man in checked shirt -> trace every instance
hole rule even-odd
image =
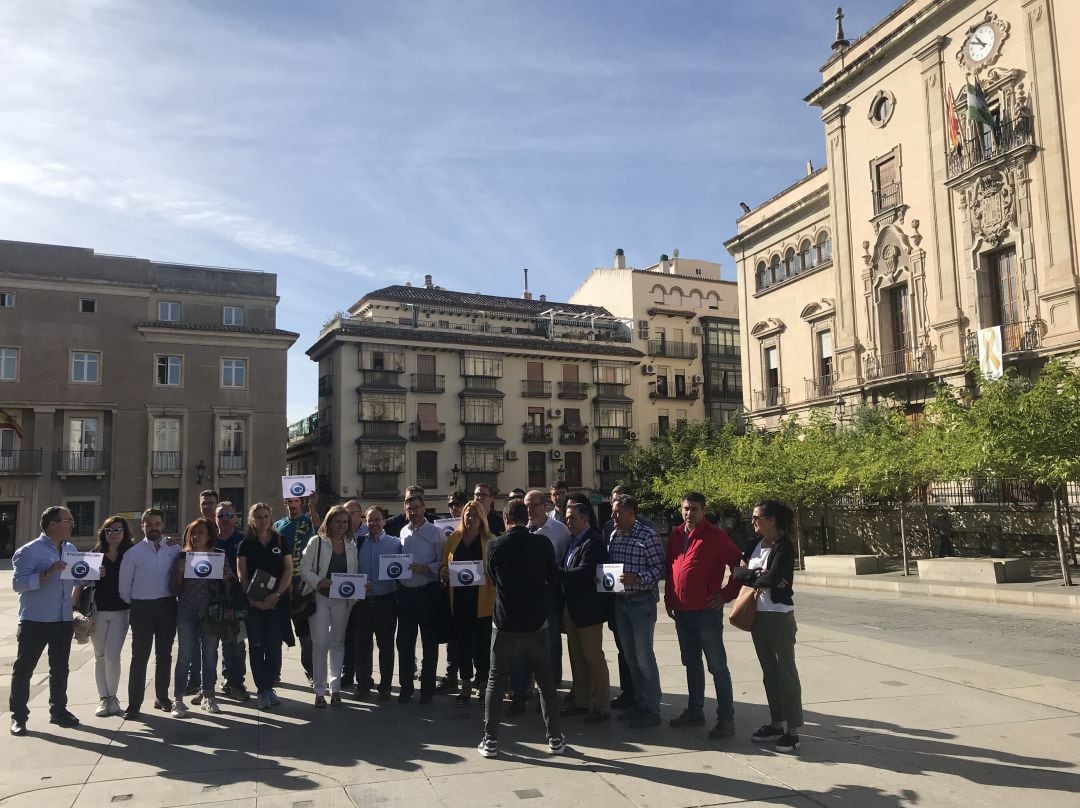
[[[665,558],[661,541],[655,531],[637,520],[637,502],[632,496],[622,495],[614,498],[612,514],[614,530],[610,538],[608,563],[624,565],[620,580],[625,588],[624,592],[615,594],[614,610],[617,629],[631,673],[636,699],[635,707],[618,716],[618,720],[628,720],[632,728],[648,728],[660,725],[660,677],[653,646],[654,630],[657,616],[658,584],[663,577]]]

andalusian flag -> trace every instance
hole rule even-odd
[[[959,152],[961,149],[961,128],[959,119],[956,112],[955,98],[950,84],[947,89],[946,110],[947,114],[948,136],[950,149]]]
[[[965,90],[967,101],[967,116],[969,120],[982,123],[992,128],[996,127],[997,123],[990,114],[986,99],[977,77],[974,84],[967,84]]]

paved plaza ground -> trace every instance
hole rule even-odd
[[[1041,612],[808,588],[798,591],[798,657],[808,721],[797,756],[782,755],[750,743],[751,731],[767,720],[760,673],[749,635],[728,628],[725,636],[735,688],[738,737],[709,742],[706,728],[633,730],[618,722],[586,727],[579,718],[565,721],[568,752],[559,758],[548,755],[539,716],[532,710],[502,727],[500,759],[486,760],[477,754],[482,708],[477,702],[462,710],[444,695],[428,706],[348,701],[340,708],[315,711],[294,651],[286,653],[284,706],[268,713],[222,699],[222,715],[195,712],[188,721],[150,712],[142,723],[97,717],[91,646],[74,646],[70,705],[83,724],[68,731],[48,724],[45,663],[35,674],[28,736],[20,739],[0,734],[0,805],[45,808],[209,805],[225,808],[336,808],[340,806],[483,806],[578,805],[594,807],[674,808],[710,805],[879,808],[895,806],[1080,806],[1080,620],[1074,612]],[[666,719],[685,707],[685,683],[673,624],[662,614],[656,631]],[[5,706],[15,649],[17,599],[6,584],[0,595],[1,688]],[[609,660],[614,668],[614,648],[608,637]]]

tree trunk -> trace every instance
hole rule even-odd
[[[1076,538],[1073,530],[1073,526],[1071,510],[1071,497],[1068,490],[1068,483],[1064,490],[1063,504],[1065,519],[1065,533],[1067,545],[1072,565],[1076,566],[1078,562],[1077,555]]]
[[[900,500],[898,504],[899,510],[900,527],[901,533],[901,542],[903,569],[903,576],[909,576],[907,541],[904,514],[903,500]]]
[[[796,539],[797,561],[797,569],[804,570],[802,542],[802,529],[801,506],[795,507],[795,527]]]
[[[1055,526],[1058,549],[1063,581],[1063,585],[1068,586],[1072,585],[1071,575],[1066,551],[1062,521],[1061,520],[1061,494],[1062,486],[1058,485],[1053,488],[1053,499]]]

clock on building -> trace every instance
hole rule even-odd
[[[974,62],[981,63],[989,57],[995,46],[997,37],[995,29],[990,24],[982,24],[969,35],[966,42],[966,49],[968,57]]]
[[[957,59],[967,72],[977,72],[997,60],[1002,43],[1008,34],[1009,25],[992,12],[987,12],[984,18],[970,26],[964,35],[961,48],[957,55]]]

